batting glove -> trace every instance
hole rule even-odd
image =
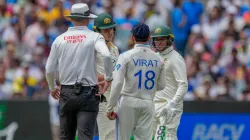
[[[176,103],[173,101],[169,101],[167,104],[162,110],[159,114],[158,117],[165,116],[169,114],[170,112],[169,111],[174,108],[176,107]]]

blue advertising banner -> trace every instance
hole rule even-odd
[[[225,113],[183,113],[178,131],[178,136],[179,140],[250,140],[250,112],[249,114],[243,113],[245,114]]]

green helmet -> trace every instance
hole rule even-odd
[[[159,37],[172,37],[170,38],[174,39],[174,37],[171,30],[168,26],[162,25],[160,26],[156,26],[158,27],[154,28],[153,33],[151,35],[152,38]]]
[[[158,27],[154,28],[153,33],[151,35],[151,39],[152,37],[153,41],[152,45],[155,46],[155,45],[154,41],[156,37],[165,37],[169,38],[167,40],[167,46],[171,46],[174,40],[174,35],[173,35],[171,30],[168,26],[162,25],[160,26],[156,26]]]
[[[97,18],[94,19],[94,24],[93,29],[96,30],[100,30],[110,28],[112,28],[116,26],[115,22],[113,20],[112,16],[106,13],[101,13],[103,14],[99,14]]]

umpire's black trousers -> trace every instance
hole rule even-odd
[[[59,102],[60,106],[60,130],[61,128],[60,140],[73,140],[75,139],[76,131],[77,128],[78,132],[78,139],[81,140],[92,140],[92,138],[94,134],[94,130],[96,122],[97,115],[99,110],[99,106],[100,98],[94,95],[97,93],[91,92],[91,87],[84,87],[81,93],[82,94],[76,95],[74,91],[74,86],[62,85],[61,90],[60,98]]]

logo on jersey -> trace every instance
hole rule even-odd
[[[164,60],[165,65],[166,64],[167,64],[168,59],[166,57]]]
[[[105,18],[104,20],[104,24],[107,24],[111,22],[112,21],[108,18]]]
[[[79,43],[83,41],[83,40],[87,38],[86,35],[73,35],[71,36],[64,36],[64,40],[68,41],[66,42],[69,43]]]
[[[155,31],[155,33],[161,33],[161,28],[156,28]]]
[[[104,40],[105,41],[104,37],[103,36],[99,36],[99,40]]]
[[[120,68],[121,66],[121,64],[117,64],[116,68],[117,72]]]

